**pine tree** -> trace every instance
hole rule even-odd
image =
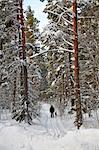
[[[97,27],[98,25],[98,21],[99,7],[97,4],[93,3],[89,4],[87,4],[87,8],[83,10],[82,11],[80,15],[79,26],[79,46],[83,48],[80,49],[79,57],[80,67],[80,79],[81,85],[82,103],[83,107],[85,111],[89,113],[89,117],[91,114],[91,110],[97,110],[98,104],[99,106],[98,95],[99,91],[98,84],[99,80],[98,78],[98,74],[99,70],[98,65],[99,53],[98,55],[99,36],[98,32],[99,32]]]
[[[32,119],[31,114],[31,102],[29,101],[28,92],[28,74],[27,67],[26,52],[26,48],[25,31],[24,23],[23,8],[23,4],[22,2],[24,1],[18,1],[16,5],[19,7],[16,9],[17,17],[18,18],[16,18],[19,23],[18,30],[18,34],[17,32],[19,39],[18,43],[19,49],[19,53],[20,71],[19,76],[20,80],[19,85],[20,89],[19,90],[18,100],[17,105],[15,102],[15,94],[16,86],[15,88],[16,80],[15,82],[16,78],[14,80],[14,99],[13,99],[14,101],[14,109],[12,110],[13,114],[12,118],[14,119],[15,117],[16,121],[22,122],[20,121],[24,121],[30,124],[31,124]],[[16,104],[16,107],[15,105]]]
[[[11,104],[13,100],[12,99],[12,88],[13,80],[15,73],[15,69],[16,71],[19,64],[19,63],[16,58],[17,58],[18,54],[18,48],[16,44],[15,39],[17,31],[17,21],[15,20],[16,18],[16,10],[13,10],[13,7],[16,8],[16,2],[15,0],[11,1],[2,0],[1,2],[0,0],[0,11],[1,9],[0,17],[1,21],[0,22],[0,35],[1,33],[0,40],[0,49],[2,56],[0,60],[0,71],[1,69],[0,75],[0,79],[1,93],[3,97],[5,91],[5,97],[1,100],[5,103],[5,108],[6,106],[6,105],[10,107]],[[8,90],[9,94],[8,96],[7,92]],[[5,100],[7,100],[6,103],[5,102]]]
[[[35,109],[36,107],[35,105],[44,97],[40,96],[43,95],[46,85],[47,87],[46,76],[45,78],[46,74],[46,70],[45,59],[43,55],[41,55],[41,54],[36,57],[33,57],[33,59],[31,59],[31,55],[34,55],[40,52],[40,43],[39,39],[40,35],[39,26],[39,22],[36,17],[35,19],[34,13],[35,15],[34,11],[32,11],[30,6],[29,6],[26,12],[26,22],[25,20],[26,26],[26,34],[27,46],[27,50],[28,66],[28,72],[30,77],[29,80],[29,85],[30,89],[33,89],[29,92],[31,97],[32,94],[32,100],[35,104],[34,105]]]
[[[40,44],[36,42],[39,41],[36,39],[38,39],[40,34],[39,30],[38,26],[39,28],[39,21],[38,21],[36,17],[35,19],[34,12],[35,11],[32,11],[30,6],[28,6],[28,8],[26,12],[26,24],[25,22],[26,26],[26,41],[29,45],[29,43],[33,45],[34,48],[33,49],[35,53],[39,52],[40,48],[39,50],[39,47],[37,47],[38,45],[36,44]]]

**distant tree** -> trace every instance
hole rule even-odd
[[[47,4],[45,9],[44,10],[48,15],[49,23],[44,29],[44,30],[41,35],[41,39],[42,43],[44,46],[44,48],[48,50],[48,55],[47,53],[48,61],[48,75],[47,77],[49,85],[49,89],[47,92],[49,95],[49,100],[51,96],[52,101],[55,100],[59,102],[60,104],[59,103],[60,108],[63,104],[63,106],[61,109],[61,110],[65,110],[63,108],[66,104],[68,102],[69,90],[69,84],[68,84],[70,79],[69,78],[69,49],[72,53],[72,46],[69,46],[70,44],[72,45],[72,39],[70,35],[68,34],[70,33],[71,35],[71,31],[69,32],[68,29],[69,25],[68,24],[67,16],[65,13],[65,7],[66,7],[64,2],[56,1],[48,1],[48,4]]]
[[[37,98],[39,102],[40,96],[43,94],[41,94],[45,88],[47,84],[46,79],[46,68],[45,59],[44,55],[42,55],[40,54],[39,56],[35,57],[32,59],[31,60],[31,55],[35,54],[40,53],[41,48],[40,45],[40,35],[39,26],[39,22],[36,17],[35,19],[34,12],[35,11],[32,11],[30,6],[29,6],[26,12],[26,22],[25,20],[26,28],[26,33],[27,49],[27,56],[29,60],[28,71],[29,71],[29,75],[30,77],[32,72],[32,76],[35,76],[31,79],[30,80],[32,81],[35,86],[36,84],[34,78],[36,78],[39,84],[38,84],[36,88],[36,86],[32,87],[34,91],[35,90],[38,91],[38,98]],[[31,65],[33,68],[33,65],[35,69],[31,70]],[[35,75],[36,72],[36,77]]]
[[[40,52],[38,51],[40,50],[38,46],[38,50],[37,47],[38,45],[37,44],[40,33],[39,30],[39,21],[38,21],[36,17],[35,19],[34,12],[35,11],[32,11],[30,6],[28,6],[28,8],[26,12],[26,18],[25,22],[26,26],[25,30],[26,32],[26,42],[29,43],[33,45],[33,49],[31,50],[34,50],[35,53]]]

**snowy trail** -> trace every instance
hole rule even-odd
[[[60,129],[58,128],[57,127],[56,121],[53,117],[52,119],[50,118],[48,122],[48,129],[47,129],[49,134],[53,136],[54,137],[59,137],[61,133],[60,134]]]
[[[58,128],[59,128],[62,135],[65,135],[67,133],[66,130],[66,129],[63,124],[61,119],[58,117],[56,119]]]
[[[66,134],[66,130],[61,122],[60,118],[59,117],[51,118],[49,116],[45,125],[46,130],[48,133],[50,135],[54,137],[61,137],[65,135]]]
[[[50,116],[49,109],[44,109],[41,114],[40,121],[36,120],[32,120],[34,121],[34,124],[30,126],[30,125],[22,123],[20,125],[19,123],[15,121],[10,119],[8,120],[0,121],[0,150],[74,150],[72,149],[79,150],[99,150],[99,129],[84,129],[83,127],[79,130],[75,129],[77,128],[71,128],[73,127],[72,124],[73,120],[71,118],[71,120],[57,116],[58,117],[52,118]],[[70,116],[67,116],[67,118],[70,118]]]
[[[69,131],[65,131],[68,133],[64,134],[65,130],[60,118],[46,118],[47,123],[46,121],[45,127],[41,125],[34,125],[30,126],[26,124],[19,124],[14,122],[16,121],[9,120],[5,122],[0,123],[0,150],[74,150],[72,149],[79,150],[99,150],[99,129],[85,129]],[[59,134],[59,138],[58,136]]]
[[[65,129],[59,116],[55,116],[54,118],[51,118],[49,110],[50,106],[51,105],[46,104],[44,105],[43,106],[41,110],[41,122],[44,127],[45,127],[46,131],[50,136],[58,138],[64,136],[66,133],[66,129]]]

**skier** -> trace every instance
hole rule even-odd
[[[50,108],[51,118],[54,118],[54,114],[55,108],[53,106],[52,104]]]

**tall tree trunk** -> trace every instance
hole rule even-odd
[[[27,74],[27,70],[26,59],[25,44],[26,43],[25,38],[24,22],[23,9],[23,0],[20,0],[20,11],[21,15],[20,16],[21,24],[22,28],[21,26],[22,34],[22,55],[23,59],[22,57],[23,61],[23,77],[24,91],[24,100],[23,100],[25,108],[28,114],[28,87]]]
[[[82,113],[81,106],[80,91],[79,76],[79,71],[78,56],[78,42],[77,27],[77,4],[76,0],[73,0],[73,25],[74,39],[74,59],[75,57],[74,64],[75,68],[74,69],[74,73],[75,87],[75,95],[76,101],[75,99],[76,109],[76,119],[75,123],[76,123],[78,130],[82,124]]]
[[[71,101],[71,107],[75,106],[74,105],[74,97],[73,99],[74,95],[74,84],[72,80],[73,76],[72,62],[71,57],[72,59],[72,54],[73,53],[69,52],[68,57],[69,61],[68,59],[69,62],[67,63],[69,63],[68,68],[69,70],[67,72],[69,71],[69,79],[67,74],[67,76],[68,80],[67,78],[68,81],[66,82],[69,82],[69,88],[68,86],[69,90],[68,91],[69,95],[68,95]],[[71,21],[71,17],[66,13],[67,20]],[[65,0],[65,4],[67,8],[68,6],[68,0]],[[68,45],[68,49],[71,50],[73,49],[71,45]],[[69,29],[68,32],[69,36],[71,33]]]

